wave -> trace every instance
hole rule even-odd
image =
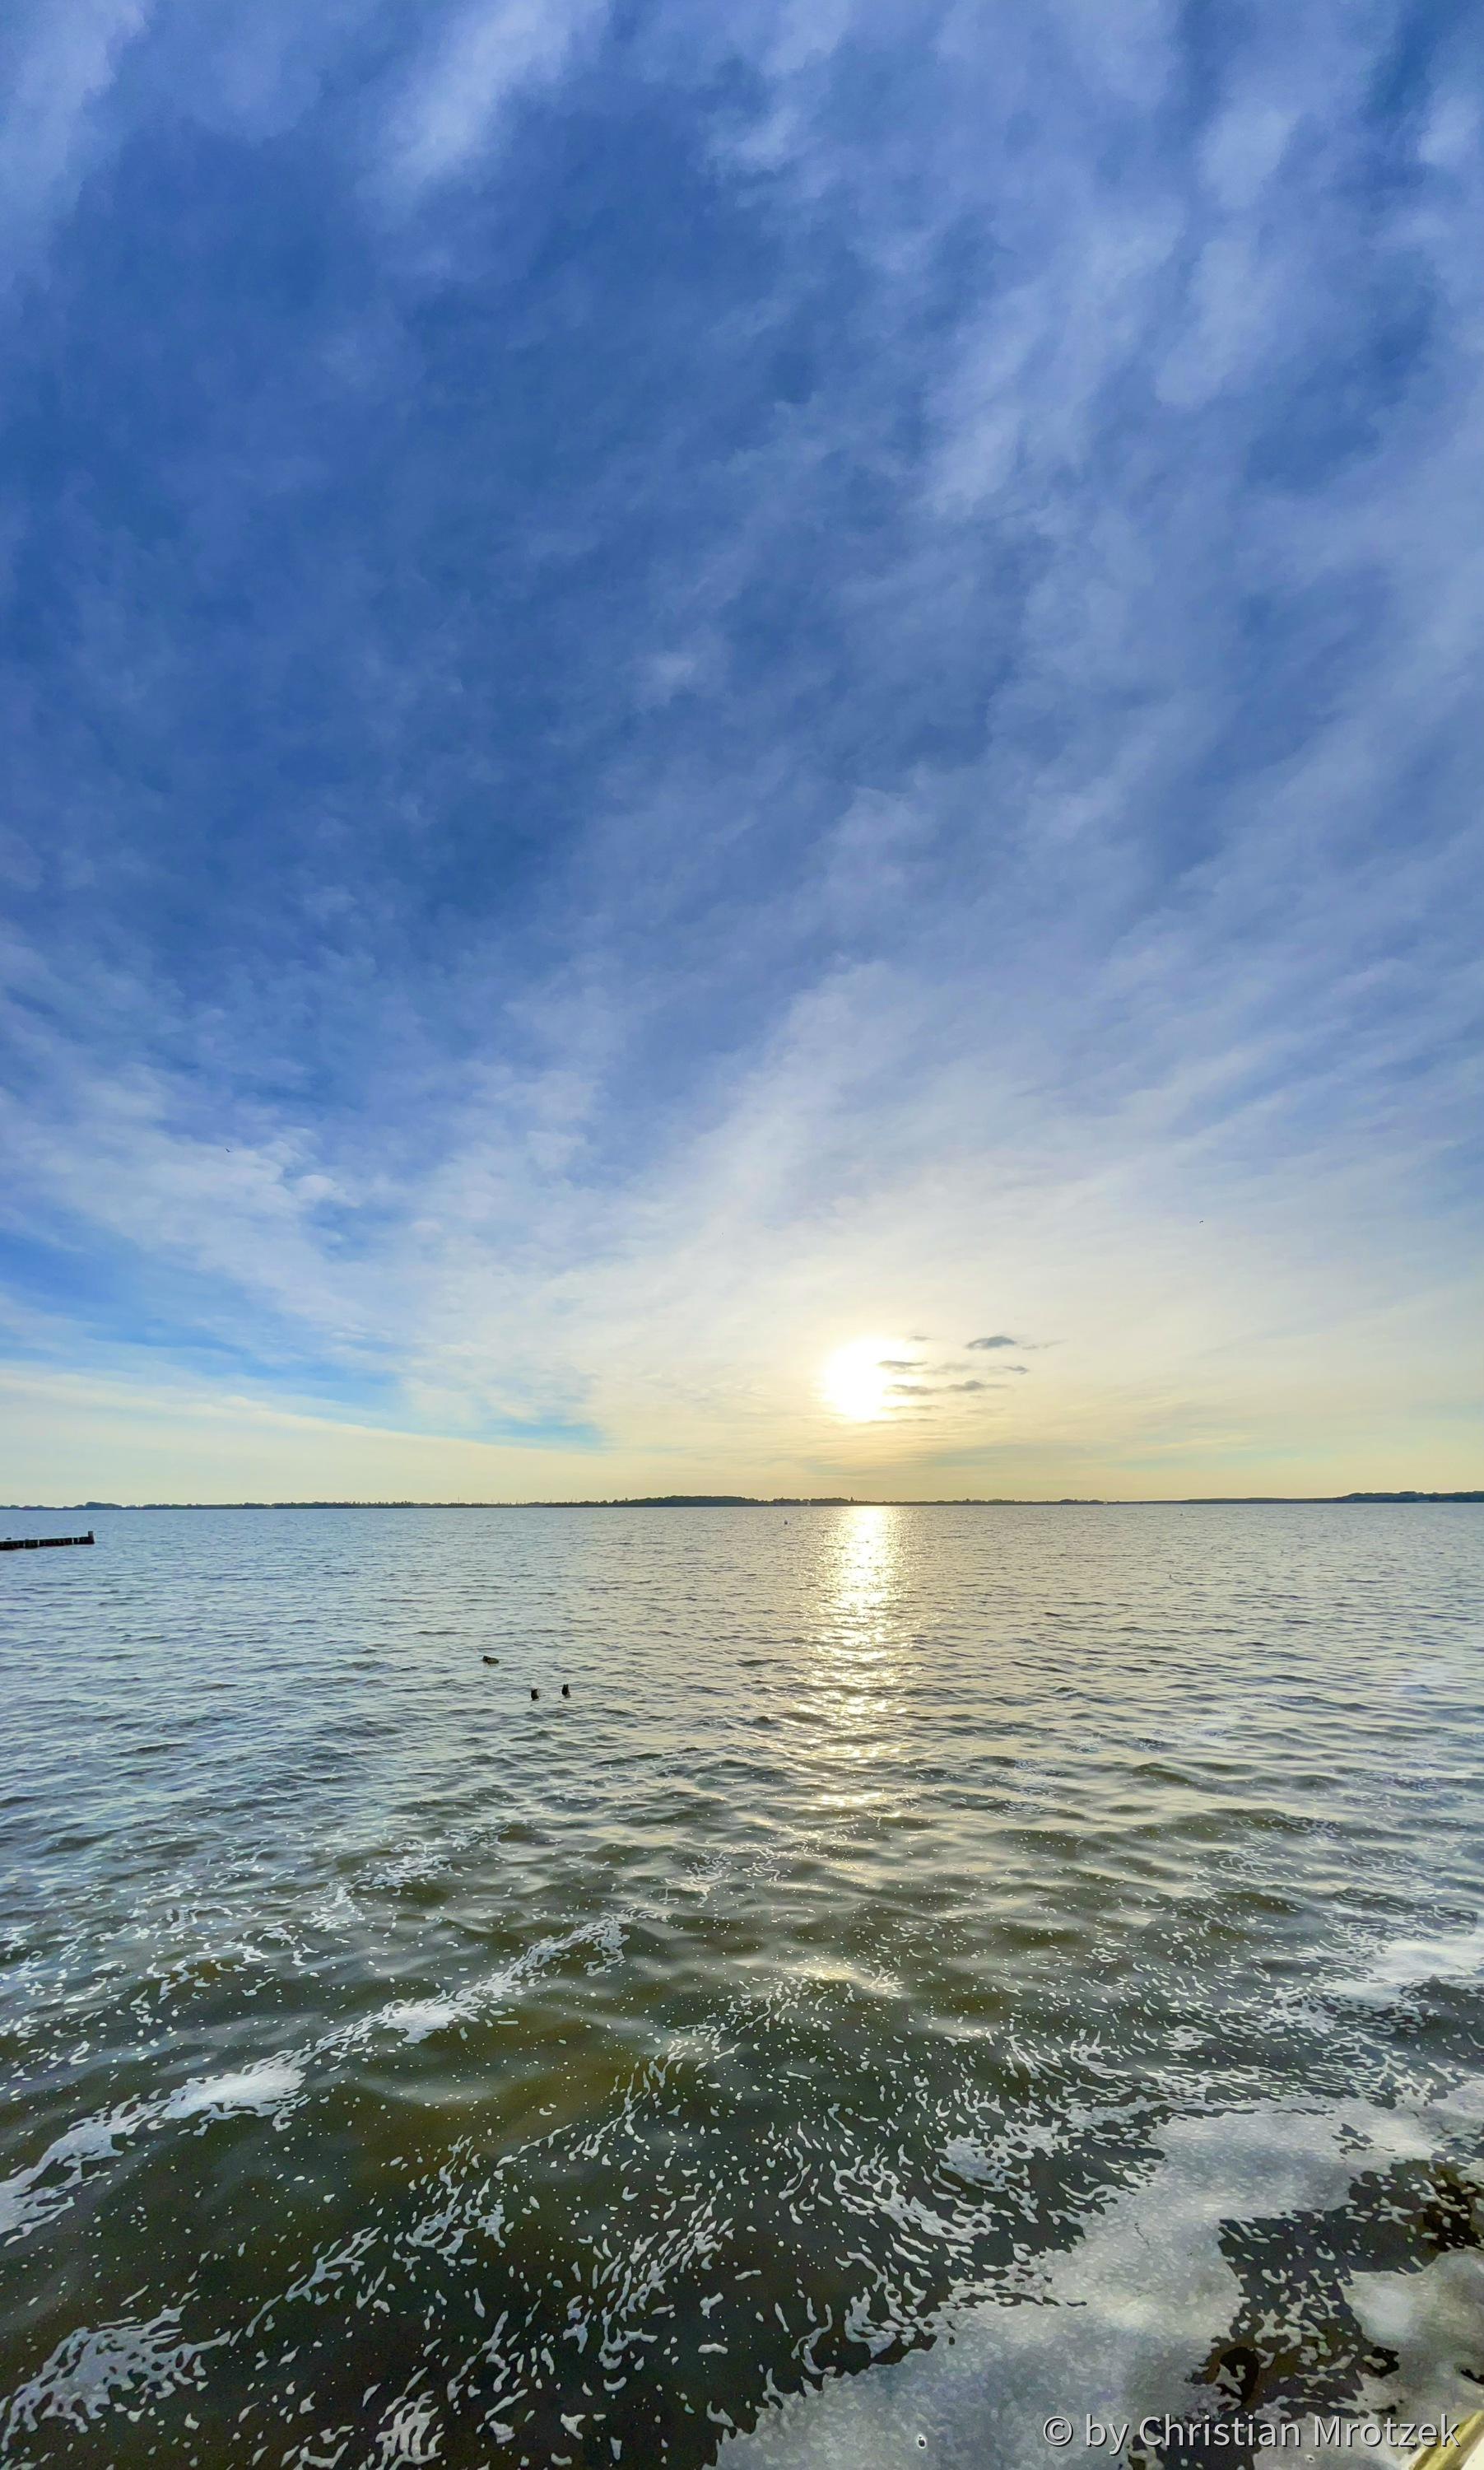
[[[440,2030],[487,2016],[563,1956],[584,1946],[592,1947],[600,1964],[617,1956],[624,1939],[618,1921],[609,1918],[545,1940],[450,1996],[394,2000],[314,2042],[268,2056],[220,2075],[194,2077],[170,2091],[83,2118],[52,2141],[37,2161],[0,2182],[0,2242],[12,2243],[43,2227],[70,2207],[88,2174],[119,2158],[124,2150],[159,2129],[247,2111],[283,2117],[303,2096],[313,2070],[347,2057],[383,2033],[415,2044]]]

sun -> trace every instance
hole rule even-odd
[[[901,1342],[882,1338],[861,1338],[843,1346],[828,1358],[820,1375],[820,1392],[830,1410],[846,1421],[870,1422],[884,1419],[892,1410],[892,1385],[905,1366]]]

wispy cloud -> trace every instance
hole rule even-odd
[[[387,121],[387,151],[390,175],[399,186],[415,190],[468,171],[485,159],[502,113],[516,98],[567,70],[578,46],[600,32],[608,17],[607,0],[475,0],[447,22],[437,23]]]
[[[1477,1185],[1466,859],[1476,782],[1477,77],[1460,35],[1396,7],[1267,16],[1194,38],[1187,13],[783,8],[437,7],[409,23],[374,5],[149,14],[98,2],[19,23],[8,192],[46,245],[9,309],[3,505],[13,652],[1,683],[8,758],[7,1324],[32,1379],[134,1381],[141,1360],[283,1410],[463,1438],[553,1434],[629,1489],[679,1463],[738,1480],[969,1468],[1252,1463],[1297,1446],[1365,1480],[1395,1447],[1448,1480],[1463,1394],[1455,1337]],[[821,1400],[820,1363],[868,1333],[896,1410],[849,1424]]]
[[[84,175],[98,137],[93,119],[111,87],[123,53],[144,34],[152,13],[148,0],[41,0],[41,5],[25,5],[12,10],[0,43],[0,227],[5,233],[0,276],[11,276],[28,265],[52,218],[66,208]]]

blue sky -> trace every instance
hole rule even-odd
[[[0,566],[5,591],[3,1415],[5,1497],[520,1496],[678,1488],[1164,1493],[1476,1482],[1476,1334],[1481,37],[1461,6],[911,5],[478,0],[408,12],[363,0],[52,0],[10,12],[0,87]]]

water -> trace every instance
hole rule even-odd
[[[1475,2170],[1484,2152],[1480,1513],[1439,1507],[147,1513],[97,1516],[97,1550],[0,1559],[6,1705],[0,2458],[9,2463],[249,2465],[832,2465],[1086,2462],[1085,2415],[1306,2414],[1484,2399]],[[1118,2458],[1178,2464],[1203,2453],[1130,2433]],[[1058,2410],[1077,2427],[1063,2453],[1041,2431]]]

